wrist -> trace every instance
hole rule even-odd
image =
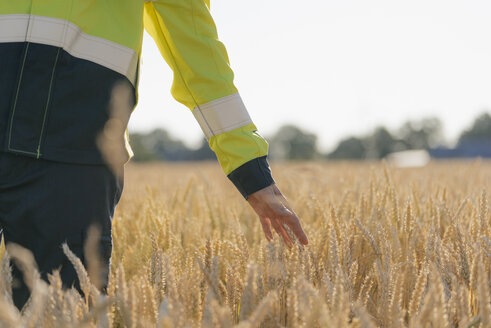
[[[249,161],[234,170],[227,176],[232,182],[243,196],[246,200],[252,194],[271,185],[275,182],[272,176],[268,161],[266,156],[262,156]]]

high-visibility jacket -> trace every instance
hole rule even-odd
[[[138,73],[144,27],[153,38],[174,74],[173,84],[171,92],[174,98],[189,108],[204,132],[224,171],[245,197],[273,182],[267,161],[268,144],[258,133],[233,83],[233,75],[224,46],[218,39],[215,25],[209,10],[209,0],[0,0],[0,151],[9,152],[56,161],[93,164],[105,163],[104,149],[126,149],[123,156],[113,156],[124,162],[132,155],[126,141],[128,119],[137,102]]]

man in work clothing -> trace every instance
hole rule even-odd
[[[172,95],[191,110],[202,129],[224,172],[250,204],[259,216],[266,238],[272,239],[271,226],[291,245],[291,241],[282,224],[289,226],[302,244],[308,243],[297,217],[275,185],[266,159],[268,144],[258,133],[233,83],[233,75],[224,46],[218,39],[215,25],[209,11],[209,0],[14,0],[0,0],[0,223],[6,243],[16,243],[32,251],[44,279],[51,270],[59,268],[64,285],[71,286],[77,279],[74,271],[63,255],[60,246],[64,241],[85,262],[83,247],[90,224],[101,226],[100,251],[107,270],[111,251],[111,220],[123,188],[122,170],[131,156],[126,129],[131,112],[137,103],[138,68],[144,27],[153,38],[174,74]],[[14,303],[20,308],[30,296],[26,286],[21,283],[14,288]],[[14,267],[14,277],[20,281],[20,272]]]

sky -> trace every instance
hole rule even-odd
[[[272,135],[281,125],[292,123],[307,131],[317,134],[320,150],[327,151],[333,148],[341,138],[351,135],[364,135],[380,124],[395,129],[406,121],[436,116],[444,122],[446,138],[451,141],[483,111],[491,112],[491,0],[370,0],[246,0],[211,0],[211,12],[217,25],[219,38],[226,46],[235,75],[235,82],[252,118],[262,135]],[[140,101],[131,118],[129,127],[132,132],[163,128],[190,146],[197,146],[204,137],[190,110],[174,100],[170,94],[172,74],[151,38],[145,33],[143,48],[139,93]]]

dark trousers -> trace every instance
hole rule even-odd
[[[15,243],[32,251],[42,278],[47,280],[47,274],[59,268],[63,286],[79,288],[76,272],[62,251],[61,245],[66,242],[70,248],[85,264],[84,247],[88,229],[92,225],[97,225],[101,232],[99,240],[99,251],[103,266],[103,289],[107,284],[112,246],[111,231],[112,218],[123,189],[123,177],[118,178],[105,165],[83,165],[55,162],[0,152],[0,228],[2,229],[5,243]],[[23,281],[21,273],[14,264],[13,269],[14,284],[13,297],[16,306],[21,309],[31,294]]]

